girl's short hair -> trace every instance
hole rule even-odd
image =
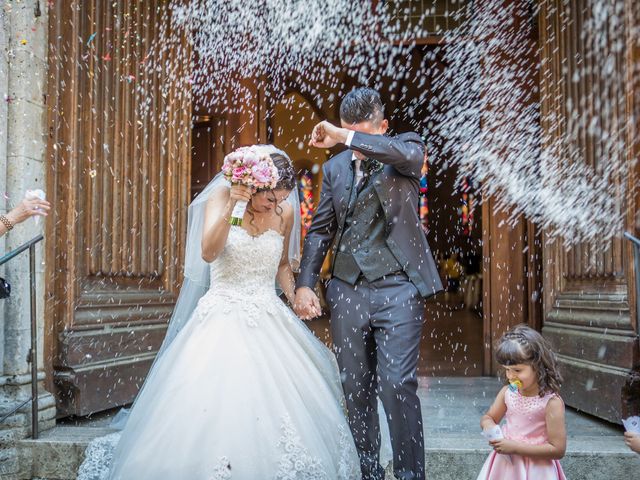
[[[540,396],[550,393],[560,394],[562,377],[558,369],[556,357],[549,343],[540,333],[524,324],[520,324],[507,331],[498,342],[495,355],[497,361],[500,365],[507,366],[519,364],[530,364],[537,375]]]

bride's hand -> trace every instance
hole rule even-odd
[[[244,201],[249,202],[254,192],[253,188],[245,185],[237,184],[232,184],[230,192],[230,199],[234,204],[239,201]]]
[[[299,317],[304,320],[312,319],[321,315],[321,309],[319,299],[313,290],[307,287],[299,287],[296,291],[295,301],[293,307],[296,314]]]

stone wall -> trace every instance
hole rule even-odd
[[[20,2],[5,2],[0,8],[0,110],[0,212],[4,213],[12,208],[23,198],[25,190],[36,188],[45,189],[45,157],[47,137],[46,126],[47,44],[48,25],[47,3],[41,0],[27,0]],[[0,268],[0,274],[12,284],[12,297],[0,302],[0,419],[31,396],[29,355],[30,347],[29,258],[26,252]],[[24,477],[25,472],[20,473],[15,442],[30,435],[31,427],[30,403],[0,423],[0,479]],[[36,269],[37,277],[38,362],[40,379],[44,378],[42,351],[44,323],[44,268],[43,245],[37,247]],[[12,250],[44,231],[44,220],[29,219],[0,240],[0,254]],[[40,388],[39,409],[40,431],[50,427],[55,423],[55,403],[52,396]]]

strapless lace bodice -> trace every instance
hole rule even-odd
[[[216,294],[233,295],[244,297],[265,294],[275,295],[275,278],[282,253],[284,237],[275,230],[269,230],[257,236],[253,236],[241,227],[232,225],[224,250],[216,260],[211,264],[210,271],[211,286],[210,293]]]

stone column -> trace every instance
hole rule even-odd
[[[36,188],[46,189],[45,175],[46,129],[47,41],[48,28],[47,2],[40,0],[27,0],[2,4],[0,34],[0,90],[7,93],[0,101],[0,211],[5,212],[13,207],[23,198],[25,190]],[[1,301],[3,310],[0,319],[0,418],[31,397],[30,365],[28,359],[30,348],[30,309],[29,260],[27,251],[6,264],[2,274],[12,285],[11,299]],[[15,441],[31,435],[31,404],[28,403],[0,424],[0,479],[17,477],[19,469]],[[38,340],[39,416],[40,431],[52,427],[55,422],[55,402],[53,397],[41,387],[44,376],[42,351],[44,323],[44,269],[43,244],[37,247],[36,267]],[[12,250],[44,231],[44,222],[29,219],[4,237],[0,252]]]

